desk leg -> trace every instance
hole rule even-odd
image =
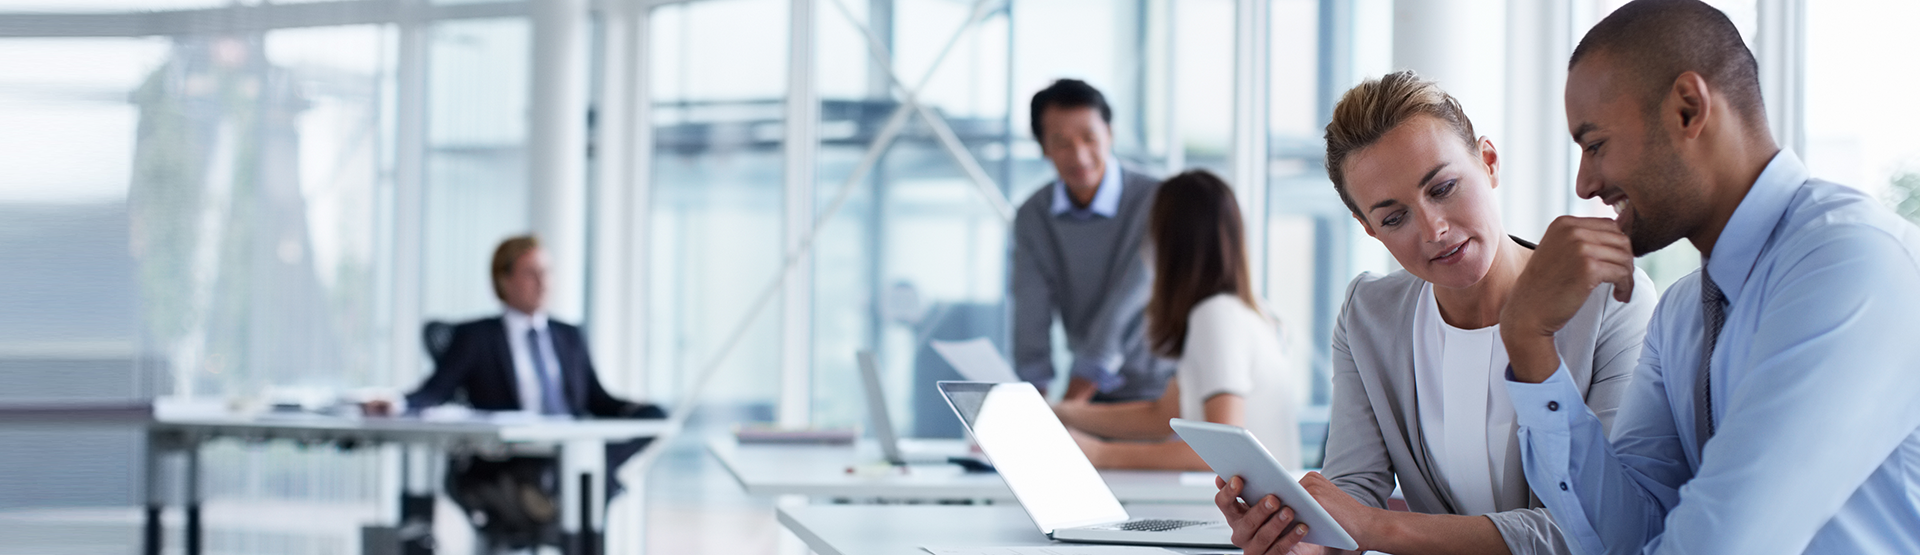
[[[204,538],[201,517],[201,504],[202,500],[200,460],[198,446],[190,443],[182,446],[185,462],[185,506],[186,528],[184,534],[186,542],[186,555],[203,555]]]
[[[561,448],[561,524],[564,548],[570,555],[599,555],[603,530],[606,492],[599,485],[605,473],[605,442],[600,440],[575,440],[564,443]]]
[[[165,485],[163,481],[164,454],[167,448],[167,439],[163,434],[151,431],[148,433],[145,457],[145,515],[143,549],[144,555],[160,555],[163,550],[163,525],[161,520],[164,508]]]
[[[402,453],[402,483],[400,501],[400,526],[397,534],[401,542],[401,554],[406,555],[433,555],[436,547],[433,534],[435,499],[432,468],[440,462],[435,459],[435,450],[417,446],[404,446]]]

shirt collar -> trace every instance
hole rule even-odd
[[[511,308],[505,308],[504,313],[504,320],[510,331],[517,334],[521,334],[530,329],[545,331],[548,326],[548,317],[544,311],[537,311],[530,315]]]
[[[1716,240],[1712,252],[1703,257],[1708,276],[1720,289],[1730,303],[1737,300],[1759,256],[1797,191],[1809,178],[1809,172],[1801,160],[1789,150],[1782,149],[1767,165],[1740,203]]]
[[[1055,180],[1051,214],[1056,216],[1064,214],[1070,214],[1084,219],[1096,215],[1112,219],[1117,216],[1123,188],[1119,163],[1113,156],[1108,156],[1105,162],[1105,171],[1099,187],[1093,199],[1085,209],[1075,207],[1068,193],[1066,184],[1061,180]]]

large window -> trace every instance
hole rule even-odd
[[[1909,131],[1920,124],[1920,104],[1913,101],[1910,92],[1920,87],[1920,77],[1908,68],[1920,53],[1920,36],[1910,31],[1915,21],[1920,21],[1920,4],[1848,0],[1823,0],[1806,4],[1805,99],[1805,152],[1801,153],[1813,176],[1856,187],[1885,199],[1910,220],[1920,216],[1920,138]]]
[[[650,276],[652,335],[648,341],[649,390],[671,400],[719,356],[725,356],[704,400],[770,407],[778,392],[779,349],[778,304],[746,323],[756,296],[781,269],[782,154],[780,146],[786,60],[785,3],[775,0],[720,0],[657,8],[653,11],[650,67],[654,141]],[[751,327],[735,349],[722,355],[723,342],[744,322]]]

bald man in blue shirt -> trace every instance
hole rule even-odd
[[[1804,163],[1772,141],[1760,95],[1755,61],[1726,15],[1695,0],[1637,0],[1596,24],[1573,54],[1565,95],[1569,127],[1582,152],[1577,191],[1616,207],[1618,220],[1564,217],[1552,223],[1504,310],[1502,333],[1511,361],[1508,391],[1517,412],[1525,475],[1577,551],[1587,553],[1920,553],[1920,344],[1910,331],[1920,311],[1920,231],[1856,189],[1810,178]],[[1673,285],[1656,308],[1634,378],[1613,423],[1611,442],[1568,378],[1551,338],[1595,286],[1611,282],[1617,295],[1653,294],[1632,289],[1633,259],[1685,238],[1702,254],[1703,268]]]

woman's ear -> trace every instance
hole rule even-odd
[[[1490,188],[1498,189],[1499,183],[1499,168],[1500,162],[1496,147],[1490,139],[1484,136],[1479,139],[1478,145],[1481,160],[1486,167],[1490,181]]]

